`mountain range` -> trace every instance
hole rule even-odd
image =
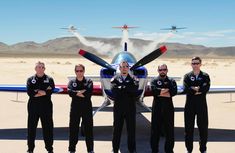
[[[96,47],[86,45],[79,40],[75,37],[61,37],[41,43],[36,43],[32,41],[22,42],[16,44],[10,45],[5,44],[0,41],[0,54],[41,54],[45,55],[49,54],[64,55],[72,55],[77,54],[77,52],[80,48],[101,56],[105,56],[112,55],[112,50],[104,52],[101,51]],[[161,45],[166,45],[169,51],[163,57],[185,57],[200,56],[210,58],[221,58],[219,57],[234,58],[235,56],[235,46],[227,47],[208,47],[200,45],[187,44],[173,43],[163,43],[156,45],[155,49]],[[121,47],[121,38],[105,38],[89,37],[85,37],[86,40],[90,42],[98,42],[104,45],[114,46],[109,48],[119,49],[123,50]],[[137,53],[142,52],[143,46],[147,46],[152,43],[152,41],[140,39],[135,39],[131,38],[129,40],[135,48],[141,49]],[[146,54],[151,52],[153,50],[145,50],[144,53]]]

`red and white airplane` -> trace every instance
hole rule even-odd
[[[89,60],[102,67],[100,71],[100,75],[90,77],[94,82],[93,91],[93,95],[102,96],[104,97],[104,101],[102,105],[95,111],[94,111],[93,115],[105,107],[109,105],[113,102],[113,95],[111,91],[110,84],[110,80],[118,71],[120,61],[126,60],[130,66],[130,73],[136,76],[139,80],[139,86],[137,100],[137,104],[143,107],[149,111],[152,110],[144,104],[144,97],[148,96],[152,96],[151,90],[149,83],[153,76],[148,76],[148,70],[143,66],[154,60],[166,52],[167,49],[165,45],[151,52],[145,56],[141,59],[137,61],[133,54],[127,51],[127,43],[124,43],[124,50],[115,55],[111,63],[108,63],[96,55],[84,50],[80,49],[78,53]],[[17,92],[26,92],[26,85],[11,85],[0,85],[0,91]],[[210,93],[224,93],[235,92],[235,86],[211,86],[209,92]],[[60,94],[67,94],[67,85],[56,85],[54,92]],[[183,86],[178,84],[178,94],[183,94]],[[127,28],[122,28],[123,31],[129,28],[127,25],[121,26]],[[179,80],[179,77],[174,77],[175,80]],[[98,79],[98,83],[96,82]]]
[[[139,28],[136,26],[129,26],[126,24],[122,25],[124,26],[116,26],[111,28],[118,28],[123,30],[127,30],[133,28]]]

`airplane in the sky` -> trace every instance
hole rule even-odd
[[[123,30],[127,30],[131,28],[139,28],[136,26],[129,26],[126,24],[122,25],[124,26],[115,26],[111,28],[118,28]]]
[[[123,51],[122,51],[115,55],[110,64],[105,61],[96,55],[82,49],[80,49],[78,53],[82,56],[95,63],[101,66],[100,75],[92,76],[91,79],[94,80],[99,80],[99,82],[94,81],[93,90],[93,95],[104,96],[104,101],[102,105],[98,109],[94,111],[93,115],[105,107],[109,105],[113,102],[113,95],[110,88],[110,81],[113,76],[117,73],[119,73],[119,63],[124,60],[128,62],[130,66],[130,73],[136,76],[140,80],[139,85],[137,101],[135,102],[141,106],[145,108],[146,110],[151,111],[151,109],[145,105],[143,98],[147,96],[152,96],[151,89],[149,84],[149,80],[152,79],[152,76],[148,76],[148,70],[143,66],[154,60],[166,52],[167,49],[166,46],[162,46],[159,48],[151,52],[145,56],[141,59],[137,61],[133,54],[129,53],[127,49],[127,44],[125,41],[124,46]],[[26,85],[0,85],[0,91],[19,92],[26,92]],[[235,86],[211,86],[209,93],[228,93],[235,92]],[[56,85],[54,92],[61,94],[67,94],[67,85]],[[178,94],[183,94],[183,86],[178,84]],[[128,30],[128,28],[124,28],[121,30]],[[174,79],[176,80],[181,79],[176,77]]]
[[[75,26],[71,25],[66,28],[61,28],[59,29],[63,29],[73,32],[71,31],[76,31],[77,29]]]
[[[188,27],[183,27],[171,26],[171,28],[164,28],[159,30],[170,30],[171,32],[175,32],[173,31],[177,32],[177,30],[187,29],[186,28]]]

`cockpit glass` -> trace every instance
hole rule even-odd
[[[127,52],[121,52],[117,54],[114,58],[112,62],[112,64],[116,63],[120,63],[121,61],[125,60],[129,63],[136,63],[136,59],[135,58],[131,53]]]

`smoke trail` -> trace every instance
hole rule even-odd
[[[170,32],[161,36],[161,38],[157,40],[152,42],[146,46],[135,46],[134,47],[133,42],[130,41],[128,34],[128,30],[123,29],[123,35],[121,41],[120,46],[115,46],[98,41],[90,41],[81,35],[76,31],[71,30],[70,32],[78,38],[83,45],[89,46],[97,50],[97,52],[103,55],[113,56],[114,55],[121,50],[124,50],[124,45],[125,41],[128,45],[127,46],[127,51],[129,51],[134,54],[137,58],[140,58],[148,54],[154,50],[156,49],[158,44],[161,43],[165,42],[165,41],[175,35],[173,34],[175,33]]]
[[[162,36],[163,37],[158,40],[152,42],[148,45],[143,47],[143,51],[141,53],[142,56],[147,54],[151,52],[156,49],[157,49],[159,43],[167,42],[166,41],[166,40],[174,36],[174,33],[172,32],[170,32],[166,34]]]
[[[83,44],[87,46],[89,46],[97,50],[97,52],[103,55],[107,55],[108,53],[108,55],[112,54],[112,50],[116,47],[115,46],[108,44],[102,43],[104,42],[96,41],[89,41],[86,39],[76,31],[71,31],[71,33],[77,37],[80,41]]]
[[[129,40],[128,31],[129,30],[123,29],[123,34],[121,42],[120,46],[121,44],[122,48],[124,48],[124,44],[126,41],[127,45],[127,51],[134,51],[134,47],[132,42]]]

